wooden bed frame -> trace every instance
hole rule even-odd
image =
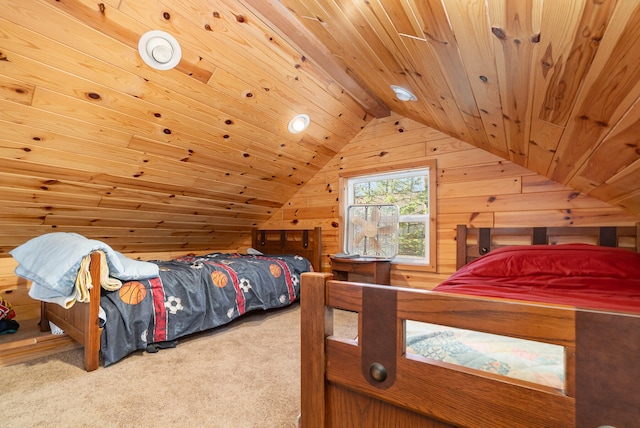
[[[96,370],[99,366],[99,359],[102,329],[100,328],[98,319],[101,287],[95,284],[100,284],[100,259],[98,253],[91,254],[90,272],[93,286],[90,291],[90,303],[77,303],[68,310],[56,304],[42,303],[41,324],[41,331],[49,331],[49,320],[60,328],[69,336],[84,346],[84,368],[88,371]],[[315,271],[319,272],[321,268],[321,227],[313,229],[279,230],[252,230],[252,247],[266,254],[296,254],[308,258],[311,262]]]
[[[331,274],[307,273],[302,275],[301,302],[301,422],[302,428],[342,426],[392,427],[401,426],[442,427],[461,426],[522,427],[545,426],[561,427],[636,426],[640,418],[640,387],[637,380],[640,375],[640,314],[631,314],[584,310],[568,306],[539,304],[332,280]],[[565,386],[562,390],[473,370],[404,353],[404,321],[408,319],[555,344],[565,347]],[[459,227],[459,256],[474,258],[484,248],[493,248],[498,236],[506,236],[508,241],[516,234],[541,238],[542,233],[531,228],[491,229],[487,241],[486,232]],[[616,241],[638,250],[639,226],[613,229],[571,228],[568,234],[616,236]],[[333,309],[345,310],[358,313],[358,337],[353,339],[333,336]],[[544,235],[563,236],[564,229],[548,228]]]

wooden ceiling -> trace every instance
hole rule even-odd
[[[640,0],[599,1],[485,0],[102,0],[4,0],[0,23],[0,185],[2,254],[32,236],[55,230],[71,230],[107,240],[115,248],[153,251],[170,248],[229,248],[244,239],[249,227],[260,226],[371,120],[396,112],[636,214],[640,214]],[[142,61],[136,49],[141,35],[153,28],[171,33],[179,41],[184,55],[176,68],[165,71],[153,70]],[[313,122],[305,133],[292,135],[287,130],[287,121],[297,113],[307,113]],[[400,102],[389,85],[402,85],[418,96],[416,101]]]

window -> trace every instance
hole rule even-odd
[[[348,205],[377,203],[384,204],[394,203],[399,207],[399,229],[398,254],[393,262],[400,263],[417,263],[435,268],[435,161],[432,165],[385,173],[366,174],[344,177],[343,184],[343,212],[346,213]]]

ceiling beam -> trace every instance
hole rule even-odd
[[[242,4],[262,20],[281,37],[301,52],[307,59],[319,67],[341,86],[368,113],[376,118],[386,117],[390,115],[390,109],[371,91],[356,80],[353,76],[349,74],[344,66],[337,61],[332,53],[298,20],[296,16],[277,0],[239,0]]]

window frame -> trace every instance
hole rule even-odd
[[[426,246],[429,256],[428,262],[424,259],[415,259],[395,258],[390,262],[399,267],[402,265],[408,269],[419,267],[420,270],[431,271],[436,271],[437,261],[436,247],[437,249],[436,222],[437,203],[436,199],[437,173],[435,160],[428,160],[430,161],[413,162],[405,164],[395,165],[392,168],[386,169],[375,167],[350,171],[341,171],[339,175],[340,194],[339,201],[339,214],[341,221],[341,226],[339,230],[339,246],[344,253],[345,244],[346,209],[348,205],[349,193],[348,184],[349,180],[358,177],[382,175],[393,175],[404,172],[410,173],[414,170],[425,169],[429,169],[429,194],[428,233]]]

